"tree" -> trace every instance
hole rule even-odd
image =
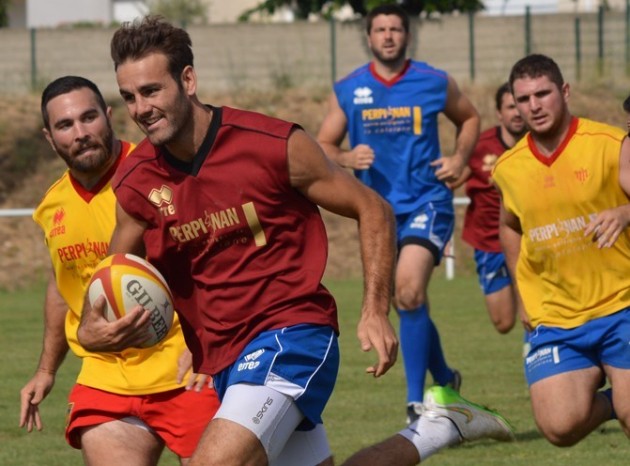
[[[183,27],[189,24],[197,22],[203,23],[207,22],[207,8],[206,3],[202,0],[148,0],[149,13],[161,15],[170,21],[177,22]]]
[[[262,13],[274,14],[276,10],[282,7],[287,6],[291,8],[298,19],[306,19],[310,13],[320,13],[326,3],[331,3],[336,6],[344,3],[343,1],[335,0],[332,2],[325,0],[264,0],[254,7],[243,12],[239,17],[239,21],[248,21],[253,14]]]
[[[327,17],[332,10],[346,4],[350,5],[355,12],[364,15],[371,9],[381,4],[398,3],[412,17],[417,16],[423,12],[430,13],[436,12],[449,13],[454,11],[467,12],[473,12],[483,9],[482,0],[354,0],[264,0],[255,7],[244,12],[239,19],[246,22],[254,13],[264,13],[273,14],[278,8],[288,6],[293,10],[297,18],[304,19],[311,13],[317,13]]]

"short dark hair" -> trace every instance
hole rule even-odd
[[[41,111],[44,127],[49,130],[50,128],[49,114],[47,109],[47,105],[49,101],[58,96],[63,95],[76,90],[87,88],[91,90],[94,94],[98,104],[105,113],[107,109],[107,105],[98,87],[91,81],[83,77],[70,75],[58,78],[48,84],[42,93],[41,104]]]
[[[368,35],[370,34],[372,26],[373,21],[376,16],[383,15],[393,15],[398,16],[401,20],[404,29],[407,34],[409,31],[409,17],[403,8],[396,4],[383,4],[385,5],[380,5],[370,10],[366,16],[366,30]]]
[[[556,84],[560,90],[564,84],[564,80],[559,67],[555,61],[549,57],[541,54],[531,54],[519,60],[512,68],[509,78],[509,84],[512,89],[515,80],[525,77],[536,78],[546,76],[552,82]]]
[[[623,108],[626,113],[630,113],[630,96],[629,96],[624,100],[623,104]]]
[[[113,35],[110,46],[110,51],[115,70],[123,63],[130,59],[141,59],[152,53],[161,53],[165,55],[168,61],[168,71],[179,85],[181,73],[186,66],[193,66],[194,59],[192,49],[192,42],[188,33],[183,29],[174,26],[158,15],[149,15],[141,19],[130,22],[125,22]]]
[[[498,88],[495,95],[495,99],[496,109],[500,110],[502,105],[503,97],[506,94],[511,94],[511,91],[510,86],[508,82],[505,82]]]

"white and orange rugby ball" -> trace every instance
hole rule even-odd
[[[160,272],[146,260],[137,256],[129,254],[113,254],[102,260],[95,269],[88,287],[88,298],[91,306],[99,296],[104,295],[106,300],[105,318],[110,321],[114,321],[125,315],[127,311],[139,304],[151,313],[150,338],[141,346],[146,347],[153,346],[164,338],[168,333],[172,325],[174,309],[173,299],[169,287]]]

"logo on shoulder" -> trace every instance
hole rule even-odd
[[[64,209],[61,207],[54,212],[52,220],[53,220],[53,226],[48,234],[50,238],[60,235],[65,234],[66,230],[65,231],[64,219],[66,214]]]
[[[368,87],[359,87],[354,90],[354,96],[353,103],[357,105],[364,104],[373,104],[372,90]]]
[[[148,198],[150,202],[157,206],[160,212],[164,216],[166,216],[175,214],[175,207],[172,203],[173,195],[172,189],[165,185],[162,185],[159,189],[153,188],[149,194]]]
[[[482,160],[482,170],[485,172],[491,172],[495,165],[499,157],[495,154],[489,153],[484,156]]]

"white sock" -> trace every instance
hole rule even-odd
[[[432,455],[444,448],[461,443],[462,439],[457,430],[451,421],[444,417],[434,417],[422,416],[405,429],[398,433],[409,440],[416,448],[422,461],[426,460]]]

